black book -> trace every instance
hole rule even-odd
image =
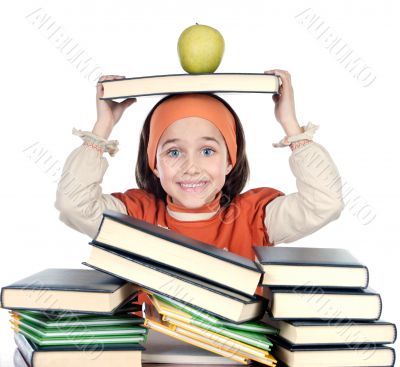
[[[82,263],[93,268],[127,280],[151,291],[165,295],[193,306],[197,307],[233,322],[242,322],[260,318],[265,311],[265,300],[259,296],[250,296],[229,290],[186,274],[174,270],[169,267],[134,256],[130,253],[110,248],[110,247],[93,244],[89,259]]]
[[[367,288],[369,280],[369,275],[367,267],[358,261],[348,250],[340,248],[319,248],[297,247],[274,247],[254,247],[257,260],[264,272],[262,284],[268,286],[315,286],[327,288],[330,287],[353,288]]]
[[[390,344],[394,343],[397,337],[397,329],[395,324],[381,320],[375,321],[334,320],[324,321],[273,320],[266,314],[262,320],[265,323],[279,330],[279,336],[294,345],[300,345],[304,346],[311,345],[330,345],[353,344],[365,343],[382,344]]]
[[[264,287],[264,297],[269,300],[268,313],[273,319],[284,320],[290,319],[297,320],[305,319],[312,320],[335,320],[339,319],[362,320],[378,320],[381,314],[382,308],[382,304],[380,295],[371,289],[356,289],[330,288],[326,289],[317,287],[296,287],[292,288],[280,287]]]
[[[380,345],[368,344],[350,344],[338,346],[333,345],[329,346],[314,345],[308,346],[296,346],[286,342],[286,341],[278,336],[269,336],[274,344],[272,354],[280,361],[290,367],[316,366],[321,367],[341,366],[352,367],[376,367],[380,366],[385,367],[389,367],[394,366],[395,360],[395,350],[390,347]]]
[[[127,365],[141,367],[141,352],[146,349],[142,345],[137,343],[121,344],[109,344],[103,343],[99,344],[85,345],[53,346],[40,347],[30,340],[18,333],[14,333],[14,340],[18,348],[19,353],[15,352],[14,357],[14,361],[17,366],[25,367],[24,362],[30,367],[45,367],[49,366],[68,367],[79,366],[92,367],[126,367]]]
[[[261,278],[262,272],[254,261],[231,252],[220,249],[216,247],[183,235],[174,231],[107,209],[104,214],[97,234],[90,244],[106,245],[115,249],[125,251],[131,254],[172,268],[180,272],[184,272],[189,275],[244,294],[254,295]]]
[[[49,268],[22,279],[2,288],[0,296],[1,303],[3,308],[16,310],[21,309],[28,310],[51,311],[73,311],[87,313],[112,314],[118,311],[118,308],[125,304],[136,295],[138,288],[137,286],[124,280],[99,271],[88,269],[79,269]]]

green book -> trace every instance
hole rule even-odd
[[[39,346],[48,346],[57,345],[61,346],[72,345],[91,345],[114,344],[133,344],[142,343],[146,342],[147,334],[133,335],[126,336],[124,335],[98,336],[82,337],[78,336],[69,338],[70,337],[42,337],[37,334],[31,330],[22,326],[15,330],[16,331],[21,334],[35,343]]]
[[[44,310],[44,311],[25,309],[13,309],[9,312],[19,313],[17,312],[22,312],[24,313],[29,312],[30,315],[42,316],[49,320],[73,319],[79,317],[84,316],[91,317],[95,315],[99,317],[104,317],[109,315],[99,314],[95,312],[86,313],[80,312],[75,312],[67,310],[60,311]],[[124,304],[118,307],[110,317],[117,316],[125,316],[127,313],[141,311],[141,305],[133,302],[137,302],[137,294],[136,294]]]
[[[206,323],[224,327],[229,329],[245,331],[256,333],[265,334],[277,334],[278,330],[275,328],[262,322],[254,322],[234,323],[223,320],[201,310],[190,306],[181,302],[175,300],[156,293],[152,292],[153,296],[162,301],[172,306],[191,315],[194,319],[201,320]]]
[[[260,334],[256,333],[230,329],[220,326],[209,324],[207,324],[203,321],[192,319],[191,318],[190,323],[194,325],[202,328],[230,338],[259,348],[268,351],[270,351],[273,344],[266,336],[265,334]]]
[[[229,328],[225,326],[226,322],[218,319],[212,316],[205,314],[198,310],[179,302],[160,295],[152,293],[152,296],[156,298],[157,301],[163,302],[178,310],[180,310],[192,316],[187,318],[185,322],[230,338],[259,348],[268,351],[270,351],[273,344],[267,337],[265,332],[254,331],[256,330],[262,330],[262,324],[259,328],[254,327],[252,331],[241,330],[237,328]],[[267,326],[266,330],[270,333],[276,333],[277,329]],[[227,323],[235,327],[241,324]],[[168,322],[170,317],[173,319],[173,316],[167,316],[166,319]],[[251,329],[251,325],[247,328]],[[256,323],[250,323],[253,324],[259,325]]]
[[[70,319],[76,317],[84,316],[88,316],[88,313],[84,313],[68,311],[62,312],[64,311],[53,311],[55,312],[47,311],[27,310],[23,309],[19,310],[17,309],[13,309],[12,312],[17,313],[22,312],[26,313],[27,312],[32,315],[43,316],[47,318],[48,319],[54,320],[59,319]]]
[[[50,328],[55,327],[60,328],[68,326],[68,327],[109,326],[130,325],[130,326],[143,324],[144,319],[140,317],[131,315],[109,316],[100,316],[84,314],[78,314],[80,315],[67,318],[63,317],[60,319],[54,318],[50,318],[46,315],[40,312],[28,311],[14,311],[14,319],[24,319],[34,324],[39,325],[45,328]]]
[[[22,327],[33,332],[37,335],[43,338],[48,338],[63,337],[67,338],[82,337],[110,336],[135,335],[146,334],[147,330],[146,328],[134,325],[134,326],[125,325],[111,326],[87,326],[81,327],[71,326],[48,328],[44,328],[25,319],[20,319],[17,323],[13,322],[16,327],[20,328]]]

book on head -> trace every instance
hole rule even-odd
[[[104,89],[103,100],[155,95],[159,95],[177,93],[214,92],[253,93],[277,93],[280,85],[279,77],[273,74],[255,73],[202,73],[200,74],[175,74],[155,75],[112,80],[101,81]]]

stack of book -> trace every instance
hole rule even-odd
[[[145,322],[144,325],[150,329],[154,330],[176,339],[180,340],[243,364],[250,364],[253,360],[269,366],[276,366],[276,359],[269,353],[273,344],[265,335],[276,334],[276,329],[261,322],[249,322],[237,324],[226,321],[183,303],[164,296],[146,291],[150,297],[151,305],[147,307],[144,313]]]
[[[255,294],[263,273],[255,262],[231,252],[223,250],[159,226],[107,209],[103,214],[103,218],[96,237],[89,243],[92,247],[88,260],[84,264],[136,284],[141,287],[199,308],[226,320],[237,323],[248,321],[262,317],[266,306],[264,298]]]
[[[169,230],[114,211],[105,210],[99,229],[94,239],[89,243],[92,247],[88,260],[84,264],[136,284],[146,293],[151,295],[150,304],[158,306],[164,302],[169,302],[169,308],[178,306],[201,315],[207,315],[207,320],[214,320],[215,325],[228,324],[236,330],[250,326],[244,324],[261,318],[265,312],[266,306],[265,299],[256,293],[262,277],[262,271],[257,263],[248,259]],[[269,353],[272,344],[266,336],[271,333],[272,328],[258,324],[258,333],[253,330],[251,336],[258,340],[252,345],[240,344],[247,352],[242,351],[232,355],[231,351],[224,351],[221,344],[216,345],[214,340],[216,335],[197,326],[196,342],[186,334],[194,332],[195,326],[191,325],[191,330],[187,330],[188,322],[179,326],[179,339],[184,340],[182,336],[185,332],[185,340],[213,352],[225,356],[230,355],[246,365],[253,359],[272,366],[277,362]],[[145,326],[176,338],[177,322],[185,322],[181,319],[167,320],[170,315],[164,315],[159,306],[153,309],[163,316],[156,319],[151,317],[146,318]],[[216,333],[227,342],[228,335]],[[257,346],[263,350],[254,350]],[[231,331],[231,335],[239,334]]]
[[[2,307],[10,310],[12,327],[15,331],[14,338],[17,347],[14,354],[15,365],[41,367],[54,365],[59,366],[124,366],[128,363],[134,366],[141,366],[141,353],[144,348],[140,343],[146,342],[147,330],[143,325],[144,320],[134,315],[141,307],[133,303],[137,298],[138,287],[133,284],[101,272],[87,269],[47,269],[2,288],[1,293],[1,301]]]
[[[210,354],[193,353],[206,364],[234,362],[242,364],[257,363],[272,366],[284,364],[290,367],[315,366],[377,367],[394,365],[395,355],[394,349],[385,345],[394,343],[396,336],[396,325],[380,320],[382,304],[380,295],[369,287],[369,269],[357,260],[345,249],[279,247],[253,247],[258,261],[253,261],[155,225],[106,209],[96,237],[90,243],[90,255],[84,264],[95,269],[48,269],[2,288],[0,298],[2,307],[11,310],[11,322],[15,332],[15,366],[112,366],[141,365],[142,361],[164,363],[193,362],[193,355],[157,354],[157,347],[147,354],[143,346],[150,331],[187,344]],[[136,303],[138,294],[146,297],[141,314]],[[257,294],[260,284],[263,288],[263,297]],[[221,359],[212,358],[212,353]]]
[[[279,329],[279,335],[270,337],[274,340],[274,355],[288,367],[313,366],[347,366],[393,366],[395,359],[395,349],[384,345],[394,343],[396,336],[396,326],[392,323],[381,320],[382,303],[380,295],[369,287],[369,275],[368,268],[357,260],[346,249],[317,248],[270,247],[254,247],[257,259],[264,272],[263,280],[264,296],[270,301],[263,321],[270,325]]]

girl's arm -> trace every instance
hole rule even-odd
[[[101,182],[108,167],[107,159],[102,154],[107,151],[112,157],[118,150],[118,142],[114,140],[110,141],[107,140],[112,130],[121,117],[125,109],[135,102],[135,98],[127,99],[120,103],[114,101],[98,99],[103,95],[103,87],[100,82],[96,88],[96,98],[97,120],[92,132],[73,129],[73,133],[81,137],[84,143],[70,154],[65,162],[60,180],[58,184],[55,205],[60,212],[59,219],[69,226],[88,235],[92,238],[96,235],[104,210],[108,209],[127,214],[126,207],[120,200],[109,194],[102,194]],[[99,81],[125,78],[122,76],[110,75],[101,77]]]
[[[290,168],[296,178],[296,184],[298,192],[276,198],[266,205],[264,222],[270,242],[274,244],[292,242],[314,232],[330,222],[338,218],[344,207],[342,195],[342,185],[340,175],[336,166],[328,152],[324,147],[317,143],[309,140],[308,144],[294,149],[289,159]],[[305,129],[305,133],[317,125],[309,124]],[[293,140],[301,142],[297,137],[293,136]]]
[[[264,222],[270,242],[274,244],[292,242],[312,233],[333,220],[337,219],[344,207],[341,179],[337,168],[326,149],[319,144],[312,141],[313,135],[318,126],[310,123],[306,126],[300,127],[297,121],[295,110],[294,95],[290,75],[286,70],[269,70],[280,77],[282,82],[279,93],[272,96],[275,103],[275,116],[286,133],[286,137],[273,146],[277,147],[290,146],[293,151],[289,159],[290,168],[295,176],[298,192],[276,198],[266,205]]]
[[[101,184],[104,175],[108,167],[108,161],[103,155],[104,150],[111,155],[116,154],[118,141],[107,141],[87,131],[73,129],[73,133],[81,137],[85,141],[82,145],[72,151],[66,160],[61,177],[58,184],[56,196],[55,206],[60,212],[59,219],[70,227],[93,238],[96,234],[102,218],[102,214],[105,209],[109,209],[126,214],[126,207],[121,201],[110,194],[103,194]]]

